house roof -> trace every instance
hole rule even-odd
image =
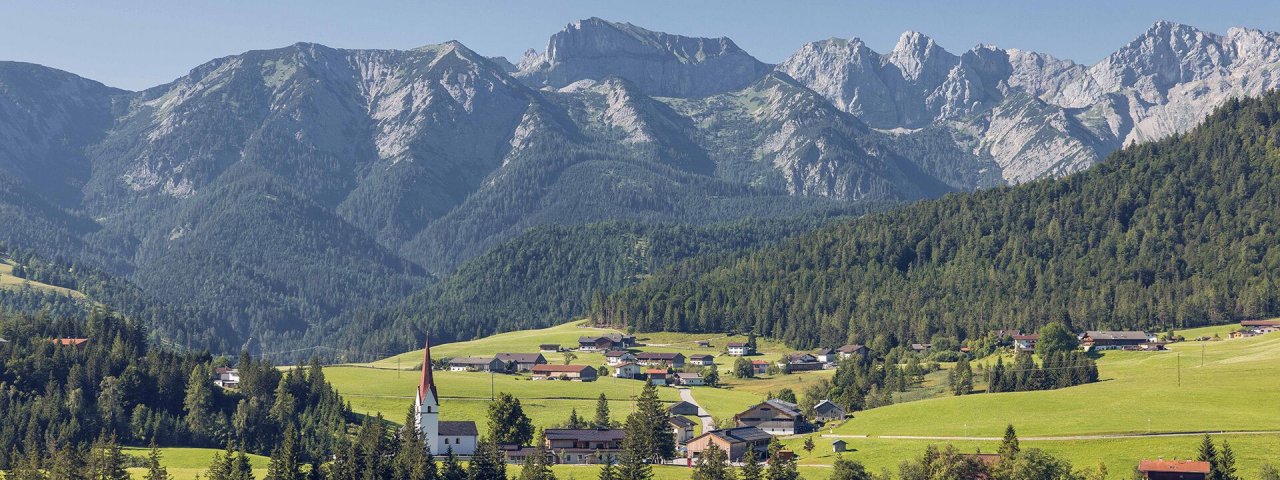
[[[824,399],[815,405],[814,408],[816,410],[820,409],[834,408],[843,411],[844,409],[838,405],[834,403],[829,400]]]
[[[90,340],[86,338],[56,338],[51,340],[52,343],[64,346],[78,346],[84,344]]]
[[[559,347],[559,344],[545,343],[547,344],[541,344],[538,346],[543,347]]]
[[[1031,334],[1029,335],[1016,335],[1012,336],[1013,340],[1017,341],[1018,340],[1039,340],[1039,334]]]
[[[621,429],[546,429],[544,432],[547,440],[566,440],[589,441],[621,441],[625,435],[625,430]]]
[[[914,350],[925,350],[931,348],[931,344],[926,344],[915,343],[911,344],[911,349]]]
[[[685,417],[677,415],[672,415],[669,421],[672,425],[683,428],[691,428],[697,425],[692,421]]]
[[[725,344],[728,347],[746,347],[748,343],[744,342],[729,342]]]
[[[790,363],[812,363],[817,362],[817,358],[812,355],[807,353],[796,353],[792,354],[786,355],[782,358],[786,361]]]
[[[843,440],[838,439],[834,441],[833,440],[832,445],[847,445],[847,442]]]
[[[663,352],[642,352],[636,355],[637,360],[674,360],[677,358],[684,358],[683,354],[679,353]]]
[[[675,403],[668,407],[667,408],[668,411],[674,410],[685,406],[697,408],[698,406],[686,401],[681,401],[676,403]]]
[[[615,366],[615,368],[619,368],[631,366],[634,367],[638,367],[638,364],[634,362],[625,362],[627,363],[622,363]]]
[[[858,351],[867,348],[863,345],[859,344],[848,344],[835,349],[841,353],[854,353]]]
[[[1142,472],[1168,472],[1173,473],[1180,472],[1208,474],[1211,467],[1209,462],[1184,460],[1141,460],[1138,469]]]
[[[494,362],[496,359],[492,357],[457,357],[459,358],[454,358],[449,361],[449,365],[488,365]]]
[[[604,353],[604,357],[620,357],[624,355],[631,353],[624,350],[610,350]]]
[[[438,421],[439,427],[438,434],[444,436],[478,436],[478,430],[474,421]]]
[[[668,373],[666,370],[660,369],[649,369],[645,371],[645,374],[652,375],[659,375],[657,374],[665,375]]]
[[[784,413],[794,417],[799,415],[799,412],[797,404],[783,401],[778,399],[769,399],[762,403],[768,404]]]
[[[715,430],[707,432],[700,436],[712,435],[732,443],[768,441],[773,436],[756,427],[750,426],[727,429]]]
[[[676,374],[676,378],[677,377],[683,380],[700,379],[703,377],[700,374],[694,373],[681,372]]]
[[[693,359],[713,359],[714,357],[713,355],[709,354],[693,354],[686,357],[692,360]]]
[[[1268,320],[1245,320],[1240,322],[1240,326],[1280,326],[1280,319],[1272,319]]]
[[[1085,336],[1093,340],[1148,340],[1149,336],[1146,332],[1132,331],[1086,331]]]
[[[239,374],[238,370],[233,368],[225,367],[215,367],[215,374]]]
[[[770,362],[763,360],[753,360],[750,362],[754,365],[768,365]]]
[[[828,355],[835,352],[835,350],[831,348],[824,347],[816,349],[811,353],[814,355]]]
[[[499,353],[494,356],[499,360],[504,362],[531,363],[535,363],[539,361],[546,362],[545,358],[539,353]]]
[[[580,373],[584,372],[588,369],[592,369],[594,368],[586,365],[562,365],[540,364],[532,367],[531,371],[534,373]]]
[[[434,401],[438,404],[439,396],[433,378],[429,334],[424,343],[424,360],[422,364],[421,376],[417,394],[419,404],[424,403],[426,394],[429,392]]]

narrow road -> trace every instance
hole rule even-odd
[[[1100,434],[1088,435],[1064,436],[1019,437],[1019,441],[1068,441],[1091,440],[1137,438],[1201,436],[1205,434],[1222,435],[1269,435],[1280,434],[1280,431],[1270,430],[1266,431],[1207,431],[1185,432],[1155,433]],[[873,437],[866,435],[851,435],[823,434],[822,438],[869,438],[907,440],[971,441],[1001,441],[1002,437],[946,436],[877,435]]]
[[[682,400],[698,406],[698,416],[702,423],[702,433],[704,433],[715,429],[715,422],[711,415],[700,405],[696,401],[693,396],[691,388],[680,388],[680,395]]]

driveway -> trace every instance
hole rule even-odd
[[[710,414],[694,399],[691,388],[679,388],[681,398],[682,400],[698,406],[698,416],[702,424],[702,433],[716,429],[714,420]]]

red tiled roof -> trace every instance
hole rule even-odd
[[[434,381],[432,370],[433,367],[430,354],[430,342],[429,334],[424,342],[424,360],[422,366],[421,376],[417,394],[419,403],[425,403],[427,391],[431,394],[433,402],[438,403],[439,396]]]
[[[1175,473],[1179,472],[1198,473],[1208,474],[1210,471],[1210,463],[1202,461],[1178,460],[1142,460],[1139,465],[1139,471],[1144,472],[1166,472]]]
[[[51,342],[60,345],[67,346],[69,345],[74,346],[78,346],[84,344],[90,340],[86,338],[57,338],[55,339],[51,339]]]
[[[665,375],[668,373],[666,370],[658,369],[650,369],[645,371],[645,373],[650,375],[659,374]]]
[[[753,360],[750,362],[754,365],[768,365],[770,362],[763,360]]]

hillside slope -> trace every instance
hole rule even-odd
[[[751,330],[801,346],[815,346],[819,338],[867,343],[879,335],[892,343],[928,341],[935,333],[967,338],[1000,328],[1031,330],[1050,321],[1061,321],[1074,328],[1179,328],[1280,314],[1280,295],[1271,276],[1280,268],[1280,177],[1280,91],[1261,98],[1229,101],[1192,132],[1163,141],[1127,148],[1093,169],[1071,177],[927,201],[817,231],[740,258],[694,260],[611,297],[595,307],[601,321],[648,330],[715,331]]]

